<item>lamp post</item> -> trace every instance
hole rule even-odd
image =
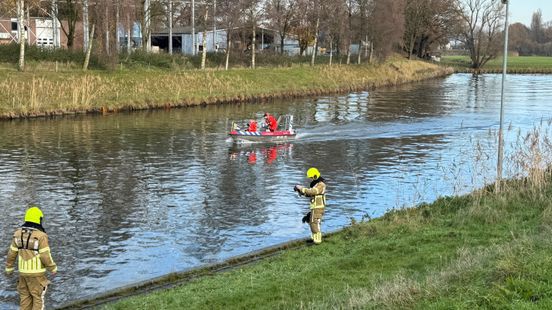
[[[508,24],[509,4],[509,0],[501,0],[506,6],[504,41],[503,70],[502,77],[501,99],[500,110],[500,118],[498,138],[498,154],[497,171],[496,192],[500,192],[502,179],[504,143],[503,125],[504,119],[504,98],[505,82],[507,71],[508,45],[508,34],[509,28]]]

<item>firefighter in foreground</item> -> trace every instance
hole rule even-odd
[[[316,244],[320,244],[322,241],[321,222],[326,204],[326,199],[325,195],[326,191],[326,186],[325,181],[321,176],[317,168],[310,168],[307,172],[307,177],[311,179],[310,188],[307,188],[297,184],[294,188],[299,194],[310,198],[310,212],[303,217],[303,223],[309,222],[311,232],[311,239]]]
[[[37,206],[32,206],[26,211],[25,218],[25,223],[19,228],[14,233],[8,253],[5,270],[8,275],[13,273],[15,260],[18,256],[18,264],[19,278],[17,289],[20,295],[20,309],[24,310],[29,309],[44,309],[44,299],[49,282],[45,275],[46,269],[54,276],[57,271],[57,267],[51,256],[48,241],[48,237],[42,225],[43,213]]]

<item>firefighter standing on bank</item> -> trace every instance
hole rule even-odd
[[[310,168],[307,172],[307,177],[311,179],[310,188],[307,188],[297,184],[293,189],[302,195],[310,198],[310,211],[303,219],[303,223],[308,222],[311,230],[311,239],[316,244],[320,244],[322,241],[321,222],[326,204],[326,199],[325,195],[326,191],[326,186],[325,181],[321,176],[317,168]]]
[[[48,241],[48,237],[42,225],[43,213],[37,206],[32,206],[26,211],[25,218],[25,223],[19,228],[14,233],[8,253],[5,272],[9,275],[14,271],[14,263],[18,256],[18,263],[19,279],[17,287],[20,297],[20,309],[27,310],[44,309],[44,299],[49,282],[45,275],[47,269],[54,276],[57,271],[57,267],[51,256]]]

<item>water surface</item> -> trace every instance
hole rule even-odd
[[[120,114],[0,122],[0,236],[6,250],[13,230],[22,223],[26,205],[38,202],[45,214],[45,225],[59,270],[48,294],[48,304],[56,305],[139,281],[223,260],[230,257],[308,235],[308,227],[300,222],[309,204],[292,192],[293,184],[308,184],[303,174],[311,166],[317,167],[328,181],[328,207],[323,223],[323,231],[339,229],[354,220],[380,216],[387,210],[433,200],[439,196],[467,192],[494,177],[494,154],[500,97],[500,75],[473,76],[458,74],[446,78],[376,91],[261,104],[226,105]],[[508,76],[506,119],[511,126],[507,137],[509,141],[551,115],[552,77],[543,75]],[[234,147],[227,140],[228,120],[245,121],[252,117],[260,119],[266,110],[277,115],[293,113],[299,134],[296,142],[278,145],[262,144]],[[7,278],[0,276],[0,308],[16,306],[15,277]]]

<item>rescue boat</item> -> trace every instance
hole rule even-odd
[[[240,128],[234,121],[232,124],[232,128],[229,135],[232,139],[234,143],[255,142],[286,142],[295,139],[296,135],[296,132],[293,128],[293,115],[286,115],[284,116],[280,116],[278,120],[278,129],[272,132],[267,130],[263,129],[255,131],[249,131],[245,129]]]

